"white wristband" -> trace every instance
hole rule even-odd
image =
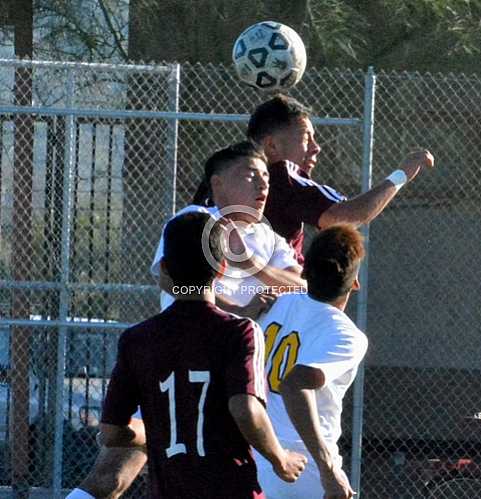
[[[390,181],[394,186],[396,190],[396,192],[400,190],[407,182],[408,181],[406,173],[403,170],[399,169],[391,173],[387,178],[385,179]]]

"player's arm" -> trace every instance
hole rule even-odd
[[[315,389],[321,388],[325,382],[323,370],[301,365],[296,365],[281,383],[280,390],[288,415],[319,469],[321,480],[326,493],[325,498],[328,499],[332,497],[344,499],[353,497],[353,491],[345,474],[333,461],[322,434],[316,402]]]
[[[247,317],[255,320],[262,314],[267,312],[275,302],[277,295],[271,293],[264,292],[255,294],[246,306],[240,306],[233,303],[221,295],[216,295],[216,305],[218,306],[227,312],[235,314],[243,317]]]
[[[271,259],[281,262],[281,265],[276,266],[263,262],[253,254],[249,255],[247,248],[241,236],[234,223],[231,220],[227,225],[230,229],[228,242],[229,248],[235,255],[241,255],[240,261],[232,261],[228,260],[228,264],[242,269],[248,271],[264,284],[269,287],[278,288],[284,293],[291,291],[298,291],[306,288],[306,282],[301,276],[302,268],[296,264],[292,249],[288,247],[287,242],[278,236],[274,235],[274,251]],[[289,261],[291,265],[285,265]]]
[[[227,312],[241,316],[256,319],[261,314],[267,311],[273,303],[276,297],[266,293],[260,293],[255,296],[247,306],[240,306],[232,302],[227,298],[216,293],[216,305],[218,306]],[[166,292],[175,297],[172,280],[169,275],[161,270],[159,281],[161,290]]]
[[[225,378],[229,409],[240,430],[247,442],[253,446],[272,463],[275,472],[285,481],[295,481],[303,470],[306,460],[305,456],[284,450],[281,446],[275,434],[263,402],[265,402],[264,345],[263,333],[259,325],[250,320],[244,319],[242,326],[234,328],[228,336],[230,343],[226,351],[227,367]]]
[[[146,441],[144,424],[140,419],[132,418],[138,407],[140,401],[139,394],[139,388],[136,382],[135,373],[131,367],[131,361],[130,356],[134,348],[136,333],[135,329],[131,328],[122,334],[118,343],[117,361],[112,372],[103,406],[100,428],[99,443],[108,447],[143,447]]]
[[[399,168],[406,175],[404,180],[400,179],[398,185],[396,179],[389,180],[389,177],[370,190],[344,202],[332,204],[329,208],[320,215],[318,222],[318,227],[325,228],[331,225],[342,222],[347,223],[360,224],[364,224],[368,223],[378,216],[396,195],[402,185],[413,180],[423,168],[434,166],[434,159],[432,155],[429,151],[418,151],[410,154],[404,159]],[[401,178],[404,175],[400,173]]]
[[[265,265],[255,260],[255,256],[251,258],[252,268],[255,269],[254,276],[267,286],[279,289],[283,292],[296,291],[306,288],[306,281],[301,276],[301,272],[302,270],[300,266],[293,266],[282,269],[276,268],[270,265]]]
[[[128,425],[115,425],[101,422],[99,427],[100,431],[99,444],[108,447],[139,447],[145,449],[146,441],[145,428],[142,420],[136,419],[132,419]]]
[[[229,402],[229,409],[242,434],[248,443],[252,446],[271,463],[276,474],[285,481],[292,482],[298,478],[304,469],[307,459],[303,455],[283,449],[274,432],[271,422],[263,405],[255,396],[247,394],[238,394],[230,397]]]

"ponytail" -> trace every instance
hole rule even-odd
[[[210,187],[204,177],[198,187],[194,195],[192,200],[192,204],[204,206],[213,206],[213,202],[210,198]]]

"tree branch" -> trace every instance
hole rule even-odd
[[[99,0],[99,5],[101,9],[108,27],[110,31],[114,38],[115,44],[125,61],[129,60],[128,59],[128,55],[126,51],[125,51],[123,47],[117,31],[115,29],[113,25],[106,7],[103,0]]]

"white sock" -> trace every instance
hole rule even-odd
[[[65,499],[95,499],[95,497],[84,491],[78,488],[76,488],[68,495],[67,495]]]

